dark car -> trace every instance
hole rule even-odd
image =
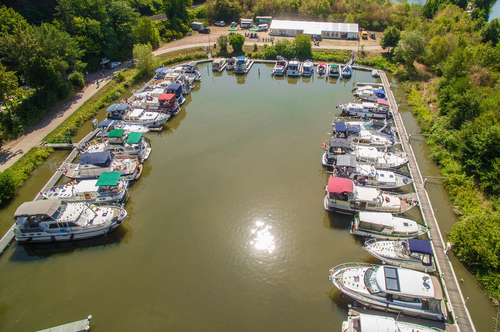
[[[375,39],[376,39],[375,33],[372,32],[369,34],[370,38]]]
[[[200,29],[199,32],[200,33],[206,34],[210,34],[210,28],[202,28],[204,29]]]

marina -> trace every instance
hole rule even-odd
[[[330,288],[324,283],[325,271],[346,261],[333,257],[335,252],[343,252],[347,260],[366,256],[359,243],[352,240],[348,231],[349,218],[332,214],[321,209],[321,189],[329,175],[318,162],[318,151],[311,147],[323,141],[324,128],[335,111],[330,98],[319,98],[312,113],[306,105],[301,104],[299,91],[314,93],[338,88],[338,95],[333,102],[341,102],[350,96],[351,83],[301,82],[300,78],[290,82],[288,78],[271,80],[258,72],[272,71],[272,66],[259,65],[259,71],[249,71],[248,77],[231,75],[226,72],[204,78],[188,97],[180,113],[166,124],[163,133],[147,133],[156,150],[144,164],[144,174],[131,189],[131,198],[125,207],[133,212],[123,225],[110,235],[105,245],[95,244],[89,248],[103,248],[104,257],[99,257],[79,246],[70,246],[71,250],[22,247],[16,244],[2,256],[0,263],[25,260],[25,252],[36,261],[48,252],[62,264],[73,264],[70,259],[92,260],[91,266],[98,268],[110,254],[117,258],[125,254],[135,267],[152,269],[183,290],[182,296],[168,287],[161,292],[171,298],[165,303],[164,297],[154,296],[146,306],[173,310],[187,321],[194,315],[203,317],[219,330],[230,330],[235,327],[221,319],[229,314],[237,323],[237,329],[250,331],[259,328],[282,330],[292,328],[319,329],[328,325],[340,327],[348,310],[344,300],[339,298],[337,293],[328,292],[335,310],[323,307],[321,294]],[[229,306],[240,303],[242,297],[254,305],[264,303],[252,295],[255,289],[267,300],[262,309],[254,309],[252,315],[262,317],[270,310],[274,317],[287,317],[287,313],[276,308],[291,300],[292,309],[297,311],[305,300],[311,304],[305,314],[316,312],[312,321],[303,322],[296,319],[284,322],[267,319],[253,323]],[[223,280],[204,279],[210,286],[209,293],[222,292],[216,296],[219,304],[205,313],[207,300],[203,294],[198,304],[185,311],[173,307],[185,307],[206,290],[204,286],[187,289],[200,280],[195,275],[185,274],[208,261],[216,265],[208,271]],[[243,111],[242,105],[252,99],[227,100],[227,109],[217,109],[217,91],[223,83],[227,93],[239,93],[243,78],[247,87],[258,82],[259,100],[251,103],[253,109],[260,107],[258,112]],[[308,273],[295,275],[287,281],[300,289],[292,298],[286,295],[288,287],[280,271],[292,272],[291,261],[303,266],[303,256],[285,244],[290,241],[300,246],[314,243],[309,252],[315,256],[308,265]],[[250,289],[230,278],[248,280],[252,277],[272,279],[270,286],[255,281]],[[134,252],[138,245],[160,245],[155,251],[147,253],[148,261],[142,261],[140,252]],[[277,152],[268,142],[281,146],[287,139],[298,145],[290,151]],[[233,195],[237,188],[245,188],[247,201],[244,206]],[[170,325],[179,330],[190,330],[194,326],[175,320]],[[266,103],[277,95],[296,94],[298,98],[279,98],[279,105]],[[183,255],[191,258],[189,263],[177,261],[174,255],[179,245]],[[140,323],[126,319],[118,325],[126,331]],[[197,209],[191,209],[183,202],[196,193]],[[52,268],[50,274],[65,271],[53,265],[53,260],[38,263]],[[349,247],[348,252],[331,243],[333,235]],[[131,289],[130,295],[145,305],[146,297]],[[143,293],[152,294],[153,287],[136,283]],[[212,257],[226,256],[230,263],[212,261]],[[232,270],[234,266],[247,270],[251,277]],[[129,264],[118,263],[118,273],[126,271]],[[293,187],[286,185],[286,179],[292,175],[295,179]],[[364,77],[355,71],[354,75],[366,81],[371,77],[368,71]],[[197,228],[185,228],[177,220],[186,221]],[[117,286],[107,290],[97,287],[107,294],[118,291]],[[292,152],[300,153],[301,162],[296,162]],[[157,229],[162,229],[168,240],[160,238]],[[159,261],[165,262],[166,267],[150,266]],[[17,283],[5,276],[1,276],[0,281]],[[234,248],[234,254],[221,254],[228,248]],[[152,282],[161,283],[159,277],[149,276]],[[161,221],[152,223],[153,229],[145,225],[145,221]],[[119,315],[115,310],[103,309],[111,315]],[[227,285],[238,290],[236,294],[226,289]],[[13,326],[10,320],[0,324],[6,327]],[[162,206],[162,210],[148,209],[148,206]],[[317,220],[304,226],[301,220]],[[168,143],[164,148],[157,148],[161,142]],[[117,305],[123,310],[133,313],[123,305]],[[263,165],[269,173],[260,171]],[[202,190],[208,186],[217,190]],[[82,290],[74,289],[82,297]],[[446,285],[445,292],[450,291],[450,286]],[[159,254],[167,252],[167,258]],[[287,262],[281,261],[287,254]],[[468,331],[460,325],[460,331]],[[292,188],[303,188],[300,192]],[[307,115],[301,109],[308,109]],[[457,315],[457,308],[451,313]],[[257,162],[261,167],[253,167]]]

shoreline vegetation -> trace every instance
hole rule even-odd
[[[285,19],[358,23],[361,28],[384,32],[379,41],[385,52],[367,52],[361,47],[356,59],[358,63],[391,71],[405,87],[413,112],[417,117],[423,133],[431,135],[426,139],[432,152],[431,158],[438,164],[445,179],[444,184],[455,206],[459,219],[448,236],[457,256],[470,270],[496,304],[500,298],[500,147],[500,64],[500,22],[497,18],[487,24],[493,0],[454,1],[428,0],[423,6],[413,3],[351,0],[293,2],[285,1],[278,4],[271,1],[211,0],[192,10],[185,9],[193,4],[190,0],[168,1],[155,0],[133,1],[109,1],[106,5],[93,7],[99,0],[82,3],[75,0],[58,0],[55,7],[38,13],[21,8],[24,17],[11,8],[0,7],[0,25],[4,35],[0,42],[2,97],[3,106],[0,119],[0,136],[4,139],[16,138],[23,132],[24,127],[41,120],[49,108],[84,86],[84,72],[99,69],[103,58],[121,60],[130,58],[138,45],[150,45],[142,50],[158,49],[160,43],[182,38],[191,33],[190,22],[237,21],[242,17],[270,16]],[[151,54],[143,61],[115,77],[105,88],[94,96],[45,139],[64,136],[67,132],[74,133],[76,129],[113,101],[118,100],[143,78],[151,74],[156,64],[168,65],[207,57],[204,48],[193,49],[163,54],[153,59]],[[265,47],[244,46],[241,37],[217,38],[218,49],[212,51],[213,56],[246,55],[254,58],[275,59],[277,54],[292,58],[342,62],[349,58],[351,51],[333,50],[312,50],[310,38],[303,35],[292,40],[281,40]],[[33,148],[12,167],[0,174],[0,204],[4,203],[26,179],[32,170],[50,154],[51,149]],[[146,16],[165,12],[167,20],[153,22]],[[52,23],[33,24],[40,21]]]

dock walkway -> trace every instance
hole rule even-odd
[[[448,317],[448,322],[456,324],[460,332],[474,332],[476,331],[467,308],[451,263],[445,251],[445,245],[438,224],[436,220],[430,200],[424,186],[424,182],[414,155],[413,150],[409,142],[409,137],[404,126],[397,104],[390,88],[390,84],[384,71],[380,71],[380,75],[391,106],[394,118],[394,122],[398,131],[404,152],[408,154],[409,158],[409,162],[408,166],[414,181],[414,187],[419,199],[419,205],[425,224],[431,227],[429,234],[432,240],[432,244],[439,274],[447,301],[448,310],[451,317]]]
[[[90,314],[86,319],[81,320],[61,325],[47,329],[41,330],[37,332],[85,332],[90,331],[90,321],[92,317]]]

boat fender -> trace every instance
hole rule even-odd
[[[342,300],[345,296],[345,294],[341,292],[340,294],[340,298],[342,298]]]
[[[54,236],[51,236],[51,241],[53,242],[57,241],[56,240]]]
[[[111,225],[108,229],[108,234],[112,232],[113,231],[113,227]]]
[[[71,234],[70,239],[71,240],[75,239],[74,238],[74,234]]]
[[[32,241],[32,237],[28,237],[30,238],[27,238],[26,242],[31,242]]]

